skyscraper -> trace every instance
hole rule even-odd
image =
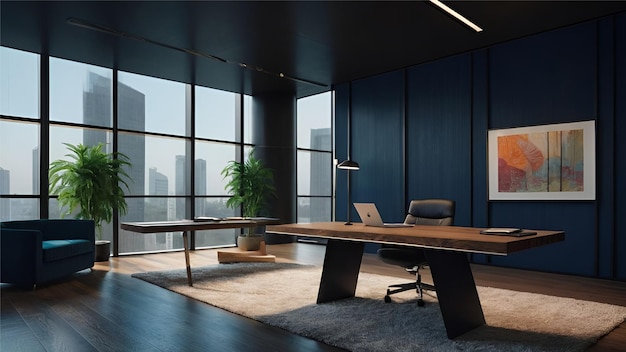
[[[86,83],[83,93],[83,118],[85,123],[90,125],[106,127],[112,127],[112,80],[89,71],[86,78]],[[136,195],[145,195],[145,137],[141,134],[120,134],[119,147],[130,160],[132,167],[127,171],[131,179],[129,194]],[[122,83],[118,83],[118,121],[124,121],[125,128],[141,131],[145,131],[145,95],[141,92],[134,89]],[[110,132],[86,129],[83,135],[83,145],[93,145],[105,142],[107,151],[112,151],[112,146],[108,138]],[[141,236],[121,233],[119,247],[121,252],[132,252],[144,249],[144,241]],[[130,221],[144,221],[145,203],[143,199],[128,199],[128,211],[124,219]],[[111,239],[110,228],[105,227],[103,237]]]
[[[331,186],[328,175],[319,175],[330,168],[328,153],[311,152],[310,165],[310,194],[313,196],[330,196],[332,193]],[[329,221],[331,217],[331,209],[329,208],[327,198],[320,198],[312,197],[310,200],[310,222],[321,221]],[[316,150],[327,150],[332,144],[331,128],[320,128],[318,129],[311,129],[311,149]]]
[[[108,127],[112,127],[112,82],[109,78],[101,76],[93,72],[87,72],[86,83],[83,92],[83,120],[85,124],[97,126]],[[83,145],[90,146],[102,143],[106,145],[106,150],[111,151],[111,147],[107,135],[110,134],[106,131],[90,129],[83,130]]]
[[[157,171],[154,167],[149,169],[148,185],[149,191],[149,195],[154,196],[165,196],[161,198],[149,198],[150,208],[149,214],[146,214],[145,219],[147,221],[155,221],[167,219],[168,211],[167,199],[169,183],[167,176]]]
[[[188,195],[188,188],[186,183],[188,171],[186,167],[186,159],[184,155],[176,155],[176,171],[175,169],[176,178],[175,191],[177,196]],[[202,159],[196,159],[194,164],[195,170],[194,183],[195,181],[195,195],[206,195],[207,189],[207,171],[206,160]],[[176,215],[177,219],[183,219],[191,216],[192,215],[187,216],[185,206],[186,199],[180,198],[176,198]],[[206,202],[203,198],[196,201],[195,216],[201,215],[205,215],[205,208]]]
[[[168,180],[167,176],[157,171],[157,169],[152,166],[149,170],[149,180],[148,184],[149,188],[149,195],[159,195],[168,196]]]
[[[186,176],[187,172],[186,167],[186,159],[184,155],[177,155],[175,162],[175,195],[180,196],[186,194]],[[176,219],[182,219],[186,218],[186,209],[185,205],[186,201],[184,198],[176,198]]]
[[[10,194],[10,171],[0,167],[0,194]],[[10,198],[0,198],[0,220],[7,220],[11,219],[11,215],[10,210],[11,210],[10,203]]]
[[[120,133],[119,143],[119,147],[130,160],[132,164],[132,168],[127,172],[133,181],[129,186],[131,195],[143,195],[146,193],[145,174],[146,169],[145,154],[145,136],[142,134]],[[118,83],[118,120],[123,123],[124,128],[140,131],[145,131],[145,95],[141,92],[134,89],[122,83]],[[120,252],[132,252],[146,249],[145,241],[149,238],[143,238],[135,234],[126,232],[120,232]],[[145,207],[145,200],[140,198],[129,199],[128,213],[123,219],[127,221],[144,221],[146,212]]]
[[[195,159],[195,173],[194,177],[195,187],[195,195],[204,196],[207,194],[207,171],[206,160],[202,159]],[[205,216],[210,214],[206,214],[206,198],[199,198],[196,202],[196,215],[203,215]]]
[[[32,154],[32,191],[34,195],[40,194],[40,154],[38,146],[33,149]]]

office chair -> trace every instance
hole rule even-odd
[[[384,300],[388,303],[392,301],[390,295],[397,293],[415,289],[418,294],[418,306],[424,306],[423,295],[423,290],[435,291],[435,287],[430,284],[422,283],[419,270],[427,265],[427,261],[424,249],[420,248],[396,245],[383,245],[377,252],[380,259],[385,263],[403,267],[409,273],[416,276],[416,282],[393,285],[389,286]],[[411,201],[404,223],[422,225],[427,225],[448,226],[453,225],[455,208],[455,201],[443,199],[426,199],[424,200],[415,200]]]

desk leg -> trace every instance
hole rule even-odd
[[[465,253],[441,250],[427,249],[426,254],[437,295],[448,338],[452,339],[480,326],[486,324],[470,266]]]
[[[189,250],[188,235],[188,231],[184,231],[182,232],[183,236],[184,250],[186,264],[186,268],[188,283],[189,286],[193,286],[192,279],[191,269],[190,265]]]
[[[318,294],[317,303],[322,303],[347,298],[354,297],[364,248],[364,244],[360,242],[346,241],[329,239],[326,248],[323,270]]]

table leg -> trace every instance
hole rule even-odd
[[[365,243],[359,242],[329,239],[326,248],[322,274],[318,294],[317,303],[322,303],[347,298],[354,297]]]
[[[183,231],[184,254],[185,254],[186,268],[188,284],[189,286],[193,286],[191,270],[190,263],[189,252],[188,235],[188,231]]]
[[[466,253],[432,249],[426,249],[426,255],[432,276],[448,338],[452,339],[486,323],[484,316]]]

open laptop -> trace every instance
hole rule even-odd
[[[385,227],[411,227],[414,226],[410,224],[398,223],[384,223],[374,203],[353,203],[362,221],[366,226]]]

